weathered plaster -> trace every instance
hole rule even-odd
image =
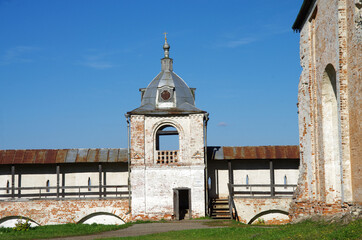
[[[361,25],[356,24],[360,10],[357,9],[356,0],[317,0],[300,33],[300,57],[302,69],[298,91],[300,150],[301,164],[297,190],[291,212],[293,218],[306,215],[320,214],[325,215],[348,211],[348,206],[362,203],[361,153],[362,149],[361,142],[362,137],[361,132],[361,59],[362,52],[361,45]],[[323,104],[322,87],[323,77],[327,65],[332,65],[336,72],[337,113],[338,123],[331,124],[325,120],[331,118]],[[330,137],[326,137],[335,127],[338,132],[336,141],[331,141]],[[325,126],[330,125],[333,129]]]

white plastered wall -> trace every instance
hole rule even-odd
[[[146,116],[144,123],[144,151],[144,160],[140,159],[131,160],[133,164],[131,170],[132,202],[132,213],[135,218],[142,218],[144,214],[148,217],[167,215],[173,215],[173,188],[191,188],[191,202],[192,216],[204,216],[205,212],[205,186],[204,171],[205,167],[204,162],[204,129],[203,114],[194,114],[196,115],[165,117]],[[157,164],[155,160],[156,154],[155,142],[156,138],[155,134],[159,127],[169,125],[175,127],[179,134],[179,146],[178,160],[177,164]],[[135,121],[134,120],[133,124],[143,124]],[[136,149],[139,149],[139,144]]]

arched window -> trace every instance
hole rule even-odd
[[[246,185],[249,185],[249,177],[250,176],[246,175]],[[248,189],[249,189],[249,187],[245,187]]]
[[[91,191],[91,179],[89,176],[88,181],[88,191]]]
[[[46,192],[50,192],[50,187],[49,189],[50,185],[50,181],[48,179],[46,182]]]
[[[159,164],[163,164],[174,163],[178,161],[179,138],[179,134],[176,128],[170,125],[166,125],[159,128],[156,133],[155,145],[156,155],[156,162]]]
[[[7,180],[6,187],[6,193],[10,193],[10,184],[9,180]]]
[[[287,186],[287,176],[285,174],[284,179],[284,186],[285,184],[284,188],[286,189],[287,188],[286,184]]]
[[[156,150],[178,150],[179,148],[179,135],[177,129],[172,126],[168,125],[162,127],[157,131],[156,136]]]

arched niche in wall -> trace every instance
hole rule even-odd
[[[339,190],[337,186],[340,184],[340,172],[339,147],[338,118],[338,101],[337,103],[338,96],[337,89],[336,72],[334,67],[328,63],[323,74],[321,94],[322,108],[322,122],[323,144],[323,154],[325,178],[326,182],[325,188],[327,193],[327,198],[330,189]]]

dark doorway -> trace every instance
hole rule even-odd
[[[188,188],[175,188],[174,191],[174,215],[176,220],[191,219],[192,215],[191,206],[191,190]]]

